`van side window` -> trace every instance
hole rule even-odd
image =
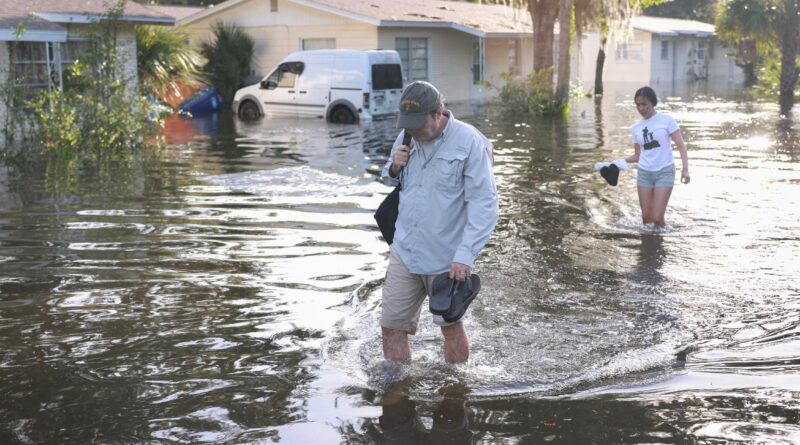
[[[401,67],[399,64],[374,64],[372,67],[372,85],[374,90],[401,89],[403,88],[403,81]]]
[[[297,74],[279,69],[277,69],[267,78],[268,82],[274,82],[279,87],[286,88],[290,88],[294,87],[297,76]]]

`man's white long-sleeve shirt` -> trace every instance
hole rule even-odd
[[[448,109],[445,113],[449,118],[441,136],[435,140],[422,143],[415,141],[408,163],[401,174],[403,183],[395,234],[391,249],[397,253],[411,273],[430,275],[442,273],[450,270],[451,263],[456,262],[472,267],[477,255],[487,242],[496,224],[499,212],[498,198],[492,168],[492,143],[473,126],[457,120]],[[380,177],[386,185],[397,185],[399,178],[391,178],[390,171],[393,160],[390,155]],[[393,146],[401,146],[403,133],[401,132]]]

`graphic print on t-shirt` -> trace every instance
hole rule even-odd
[[[648,150],[660,147],[658,141],[653,139],[653,133],[648,131],[648,127],[644,127],[642,131],[644,142],[643,149]]]

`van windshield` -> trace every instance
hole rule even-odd
[[[400,64],[374,64],[372,67],[372,84],[374,90],[402,89],[403,85],[401,68]]]

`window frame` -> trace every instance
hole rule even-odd
[[[403,70],[403,77],[406,82],[412,82],[418,80],[428,81],[430,78],[430,51],[429,38],[425,37],[395,37],[395,49],[400,56]],[[424,61],[424,76],[415,76],[411,74],[415,71],[419,71],[419,69],[412,69],[412,61]],[[424,49],[424,57],[412,57],[412,49]],[[412,48],[414,43],[419,44],[424,42],[424,48]],[[398,42],[405,41],[405,48],[399,48]]]

